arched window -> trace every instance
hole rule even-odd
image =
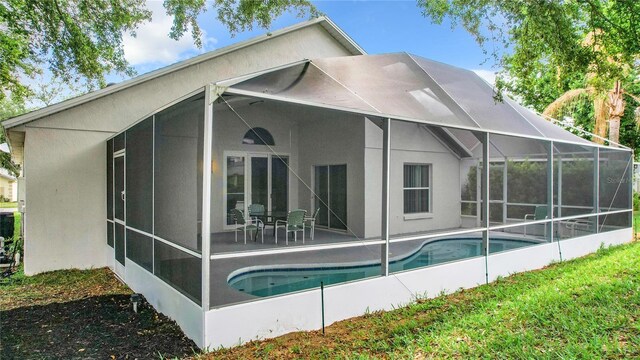
[[[255,127],[246,132],[243,139],[242,144],[258,145],[275,145],[273,137],[268,130],[260,127]]]

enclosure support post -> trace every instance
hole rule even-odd
[[[481,195],[482,191],[482,180],[481,167],[477,164],[475,168],[476,182],[476,227],[480,227],[484,225],[482,225],[482,199]],[[478,162],[481,164],[481,161]]]
[[[507,204],[508,194],[508,186],[507,188],[508,180],[508,157],[506,156],[504,157],[503,174],[503,192],[502,197],[503,201],[502,206],[503,210],[503,224],[507,224],[507,216],[508,208]]]
[[[489,180],[490,168],[489,170],[490,163],[489,144],[490,138],[488,133],[483,133],[482,142],[483,157],[482,172],[481,191],[482,207],[481,211],[482,215],[483,239],[482,249],[485,260],[485,279],[488,284],[489,281],[488,266],[489,244],[489,202]]]
[[[563,170],[563,162],[562,157],[559,157],[558,162],[558,177],[557,196],[558,212],[557,214],[558,218],[562,218],[562,206],[563,202],[562,197],[562,190],[563,184],[562,180]]]
[[[545,235],[549,236],[548,241],[553,243],[554,235],[554,226],[553,221],[554,203],[553,199],[554,193],[553,189],[554,177],[554,142],[550,141],[548,144],[547,163],[547,218],[551,220],[543,226],[547,229],[549,229],[549,234],[546,234],[546,229],[545,231]],[[559,243],[558,243],[560,259],[562,259],[562,257]]]
[[[381,276],[389,276],[389,274],[389,203],[390,159],[391,150],[390,141],[391,119],[383,119],[383,136],[382,187],[382,210],[381,233],[381,239],[386,242],[381,247]]]
[[[201,228],[202,249],[201,258],[202,262],[201,287],[202,290],[201,301],[203,313],[202,332],[203,338],[202,345],[206,348],[206,333],[205,314],[209,310],[210,282],[210,259],[211,253],[210,244],[210,240],[211,188],[212,158],[213,124],[212,89],[210,84],[205,87],[205,99],[204,126],[203,135],[204,139],[203,144],[203,160],[202,219]]]
[[[596,214],[596,220],[594,226],[595,226],[594,233],[599,233],[599,215],[600,211],[599,206],[599,181],[600,159],[599,148],[595,147],[594,150],[594,182],[593,180],[594,187],[593,191],[594,193],[593,200],[594,214]]]

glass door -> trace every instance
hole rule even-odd
[[[330,209],[329,216],[329,226],[334,229],[347,230],[347,174],[346,165],[331,165],[329,168],[329,205]]]
[[[271,199],[270,207],[271,211],[284,212],[288,212],[288,157],[284,156],[278,156],[274,155],[271,159],[271,194],[270,201]]]
[[[269,192],[269,162],[267,156],[251,156],[250,167],[250,194],[251,200],[249,204],[261,204],[268,210]]]
[[[347,170],[346,165],[330,165],[326,166],[314,166],[314,175],[315,209],[320,208],[317,221],[318,225],[334,229],[347,230],[347,188],[346,184],[347,174]]]
[[[226,206],[225,212],[226,220],[226,224],[229,225],[233,224],[233,220],[231,216],[228,215],[232,209],[239,209],[244,211],[245,207],[245,156],[227,156],[226,159]]]
[[[239,153],[235,154],[227,154],[225,162],[226,182],[225,188],[226,192],[226,199],[225,212],[227,229],[232,229],[233,220],[229,213],[234,208],[247,212],[249,204],[259,204],[264,205],[266,211],[288,212],[288,156],[256,153]]]

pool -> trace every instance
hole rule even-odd
[[[259,297],[263,297],[277,295],[319,287],[321,282],[328,285],[351,281],[380,275],[381,271],[380,261],[367,263],[352,263],[312,265],[297,264],[274,266],[255,267],[242,269],[233,272],[228,279],[228,285],[239,291]],[[389,268],[390,273],[407,270],[479,256],[482,251],[482,238],[448,238],[428,241],[422,244],[419,248],[407,255],[390,259]],[[539,243],[523,239],[500,239],[491,239],[488,252],[492,253],[514,249]]]

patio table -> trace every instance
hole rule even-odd
[[[278,220],[287,220],[288,211],[265,211],[257,214],[250,214],[250,218],[257,218],[261,220],[265,226],[268,225],[273,225],[273,234],[275,237],[275,222]],[[256,239],[257,237],[257,231],[256,233]]]

